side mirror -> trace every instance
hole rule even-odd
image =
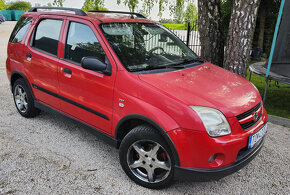
[[[83,67],[85,69],[97,71],[101,71],[102,72],[106,75],[108,75],[110,76],[112,71],[111,70],[111,66],[104,63],[97,59],[98,58],[92,57],[83,57],[81,61],[81,67]]]

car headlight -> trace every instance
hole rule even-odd
[[[213,108],[198,106],[190,106],[198,115],[202,121],[204,125],[209,136],[213,137],[217,137],[227,135],[231,133],[231,129],[229,124],[227,120],[223,114],[218,110]]]

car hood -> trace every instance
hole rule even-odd
[[[210,107],[215,108],[223,112],[225,116],[230,117],[236,116],[250,109],[256,105],[261,101],[260,95],[256,88],[247,80],[240,76],[217,66],[207,63],[195,67],[176,71],[152,74],[140,74],[139,78],[143,81],[151,85],[165,93],[181,101],[187,105],[193,105]]]

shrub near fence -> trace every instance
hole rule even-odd
[[[10,21],[17,21],[24,12],[25,14],[25,11],[15,10],[2,10],[4,11],[0,11],[0,14],[4,16],[5,18],[5,20]]]

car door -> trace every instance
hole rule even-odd
[[[111,134],[111,126],[113,107],[113,93],[116,70],[115,64],[107,48],[101,39],[94,25],[90,21],[74,18],[76,19],[70,18],[66,22],[66,35],[62,38],[63,44],[63,59],[60,60],[59,78],[59,82],[61,101],[61,110],[66,113],[98,129]],[[112,67],[112,74],[109,76],[102,73],[82,68],[80,63],[82,58],[88,56],[96,58]]]
[[[42,15],[39,19],[31,35],[30,40],[25,50],[26,60],[25,59],[26,71],[31,79],[32,88],[34,95],[37,100],[50,106],[59,110],[60,106],[60,101],[58,97],[57,99],[58,93],[58,65],[59,61],[58,56],[58,51],[59,39],[61,36],[61,31],[63,23],[63,19],[58,16],[48,16]]]

